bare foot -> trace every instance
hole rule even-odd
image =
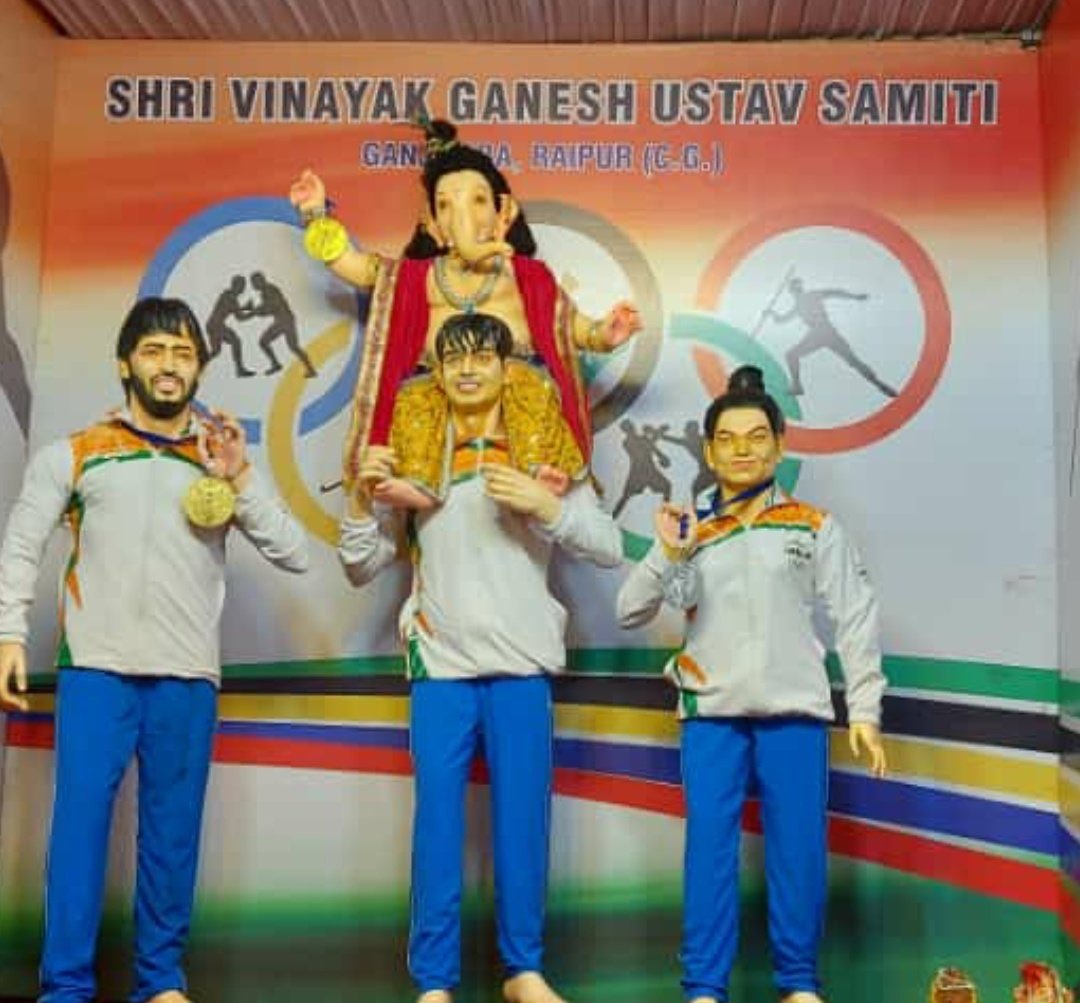
[[[424,991],[418,998],[416,1003],[452,1003],[452,995],[448,990],[440,989]]]
[[[781,1003],[823,1003],[821,997],[815,993],[807,991],[798,991],[784,996]]]
[[[420,511],[425,511],[436,507],[437,502],[433,497],[414,485],[403,479],[397,478],[386,478],[378,483],[372,492],[372,497],[377,501],[392,507]]]
[[[712,996],[700,996],[692,999],[689,1003],[718,1003],[717,998]]]
[[[505,981],[503,985],[503,995],[507,1003],[568,1003],[563,998],[553,991],[541,974],[537,972],[523,972]]]
[[[188,997],[178,990],[169,990],[158,994],[151,998],[147,1003],[193,1003]]]

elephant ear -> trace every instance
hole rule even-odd
[[[497,240],[505,240],[507,234],[520,215],[520,207],[510,192],[499,195],[498,223]]]
[[[426,195],[422,198],[422,202],[419,214],[419,227],[441,248],[445,248],[448,242],[442,233],[431,213],[429,204]]]

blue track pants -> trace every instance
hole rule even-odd
[[[470,680],[422,680],[412,683],[410,741],[415,777],[409,970],[420,991],[455,988],[460,981],[462,872],[465,835],[465,796],[470,766],[477,751],[483,749],[490,773],[492,829],[498,947],[508,975],[541,970],[544,915],[548,869],[552,764],[552,707],[550,681],[546,676],[485,678]]]
[[[135,986],[132,1003],[141,1003],[166,990],[186,988],[181,966],[193,902],[201,821],[216,719],[216,689],[210,682],[166,677],[135,677],[91,669],[65,668],[60,673],[57,693],[55,795],[46,877],[46,924],[41,970],[42,1003],[90,1003],[95,997],[94,956],[102,910],[108,841],[116,793],[132,756],[138,763],[138,829],[135,904]]]
[[[683,989],[686,1000],[707,995],[726,1002],[729,976],[737,953],[739,897],[738,855],[743,805],[752,780],[760,794],[764,837],[769,936],[776,989],[783,995],[796,991],[819,991],[817,960],[826,903],[828,734],[826,723],[803,718],[700,718],[682,722],[682,770],[687,812],[684,870]]]

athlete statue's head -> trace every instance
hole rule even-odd
[[[434,347],[437,360],[442,363],[449,354],[488,350],[502,360],[510,356],[513,349],[513,335],[506,323],[498,317],[480,312],[453,314],[441,325],[436,335]]]
[[[711,403],[704,417],[705,442],[703,448],[705,460],[714,473],[726,497],[747,490],[772,478],[783,455],[785,426],[783,414],[776,402],[765,389],[762,371],[754,366],[744,366],[732,372],[726,391]]]
[[[520,255],[531,256],[536,253],[536,243],[523,214],[512,196],[508,182],[489,155],[458,140],[456,127],[449,122],[424,118],[417,123],[424,130],[426,153],[421,179],[425,194],[425,211],[404,254],[411,258],[428,258],[450,253],[469,265],[494,257],[504,244]]]
[[[504,383],[506,360],[513,349],[513,337],[509,328],[500,318],[482,313],[454,314],[442,324],[435,338],[436,379],[446,395],[452,415],[487,413],[498,407]]]
[[[704,416],[704,427],[706,438],[713,438],[719,421],[724,412],[738,408],[760,409],[766,419],[773,436],[782,437],[785,430],[785,419],[774,398],[765,390],[763,371],[755,366],[747,365],[738,368],[730,375],[725,392],[712,401]]]
[[[146,297],[135,303],[122,324],[116,344],[116,354],[121,382],[133,413],[142,412],[156,419],[171,419],[183,413],[197,392],[199,377],[210,356],[198,319],[186,302],[174,298]]]

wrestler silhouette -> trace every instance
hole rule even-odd
[[[630,466],[622,496],[612,510],[612,514],[615,518],[631,498],[648,490],[658,492],[666,503],[670,500],[672,489],[671,481],[660,470],[670,466],[670,459],[658,448],[657,443],[667,432],[668,425],[655,426],[643,425],[640,433],[630,420],[626,419],[621,422],[619,427],[624,433],[623,447],[630,461]]]
[[[705,461],[704,448],[705,440],[698,421],[692,420],[685,423],[682,438],[666,434],[659,436],[662,441],[681,446],[688,451],[698,464],[698,470],[691,488],[691,498],[695,499],[704,491],[716,486],[715,474]]]
[[[240,297],[245,287],[245,279],[239,275],[234,275],[229,285],[218,297],[205,323],[205,327],[211,359],[215,358],[220,352],[224,343],[229,345],[232,355],[236,377],[249,377],[254,375],[254,371],[246,367],[243,362],[241,341],[237,332],[227,323],[230,319],[245,320],[252,316],[254,312],[251,307],[241,303]]]
[[[273,343],[280,338],[284,339],[287,347],[297,359],[303,363],[306,377],[315,377],[317,373],[299,340],[295,316],[280,288],[267,280],[262,272],[253,272],[250,277],[251,285],[259,295],[259,301],[253,308],[252,315],[269,317],[272,323],[261,336],[259,344],[271,364],[265,372],[268,376],[281,370],[282,365],[273,351]]]

